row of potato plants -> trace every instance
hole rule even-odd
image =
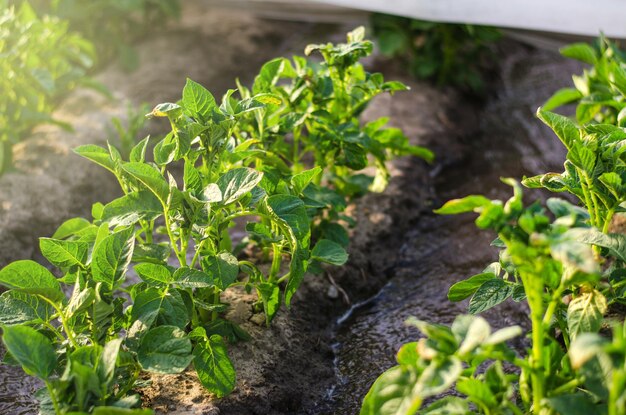
[[[617,322],[604,319],[611,306],[626,303],[626,235],[610,232],[613,215],[626,211],[623,204],[626,199],[626,132],[624,121],[626,114],[626,63],[623,52],[602,37],[595,46],[581,43],[562,48],[562,54],[594,66],[573,79],[576,87],[558,90],[538,112],[538,117],[553,130],[567,150],[563,173],[549,173],[522,179],[522,185],[568,194],[579,201],[580,207],[560,198],[547,199],[548,213],[538,202],[524,207],[521,184],[512,179],[504,179],[514,190],[514,196],[505,202],[474,195],[448,202],[435,212],[442,214],[478,213],[477,227],[496,231],[497,237],[492,244],[500,249],[499,260],[480,273],[453,285],[447,294],[451,301],[469,300],[469,315],[459,316],[450,327],[412,319],[408,323],[417,327],[425,337],[402,347],[397,356],[398,365],[388,370],[375,381],[364,401],[361,414],[561,414],[626,414],[626,327],[621,314]],[[527,304],[531,326],[526,354],[505,345],[507,341],[524,333],[517,325],[492,332],[486,320],[476,315],[509,299]],[[576,104],[575,120],[547,111],[569,103]],[[454,389],[459,396],[435,397]],[[612,334],[598,332],[612,324]]]
[[[206,389],[220,398],[233,391],[237,375],[228,354],[228,345],[250,337],[241,327],[225,318],[229,307],[224,292],[235,290],[255,291],[258,297],[257,310],[264,313],[268,326],[283,304],[289,306],[306,273],[323,273],[322,264],[341,265],[347,261],[348,229],[353,220],[342,213],[348,203],[369,191],[383,191],[389,176],[384,162],[397,155],[415,155],[431,160],[431,152],[411,145],[399,129],[385,127],[386,118],[363,124],[358,117],[375,95],[408,89],[399,82],[385,82],[382,75],[367,73],[358,60],[372,53],[372,43],[364,39],[362,27],[348,34],[347,43],[308,46],[306,53],[320,52],[322,62],[301,57],[273,59],[262,67],[252,86],[227,91],[220,104],[206,88],[188,79],[179,102],[158,104],[148,116],[168,118],[172,130],[153,146],[152,157],[148,157],[149,138],[134,145],[126,159],[114,146],[83,145],[74,151],[113,173],[124,195],[104,205],[97,202],[92,209],[92,220],[73,218],[62,224],[51,238],[40,238],[41,254],[56,268],[58,277],[41,264],[29,260],[15,261],[0,270],[0,284],[10,289],[0,296],[0,318],[6,350],[5,363],[21,365],[25,372],[42,379],[47,387],[38,393],[42,413],[145,414],[135,390],[141,371],[166,374],[180,373],[192,365]],[[247,235],[241,242],[231,239],[231,229],[244,221]],[[360,172],[371,164],[373,176]]]
[[[39,17],[28,2],[24,2],[18,7],[8,5],[8,0],[1,0],[0,5],[0,73],[0,87],[3,92],[3,98],[0,104],[0,175],[11,166],[12,146],[20,141],[38,124],[49,122],[57,123],[64,127],[69,128],[67,124],[60,123],[51,116],[55,102],[76,86],[87,81],[86,73],[92,67],[95,55],[92,45],[78,34],[69,32],[67,23],[55,17]]]
[[[3,98],[0,104],[0,175],[12,168],[12,147],[30,134],[33,128],[41,124],[52,123],[70,131],[72,126],[53,117],[53,113],[60,100],[77,87],[89,87],[109,96],[109,91],[89,76],[93,70],[109,62],[114,55],[119,55],[119,62],[130,70],[138,63],[135,53],[127,43],[128,39],[143,33],[157,20],[161,21],[178,16],[178,0],[157,1],[147,0],[124,2],[105,0],[92,1],[64,0],[48,1],[0,0],[0,88],[3,92]],[[89,16],[99,16],[95,23]]]

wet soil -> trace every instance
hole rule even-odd
[[[500,174],[515,176],[557,168],[555,161],[562,159],[562,150],[550,132],[532,117],[536,107],[578,70],[552,54],[532,51],[511,43],[512,50],[505,51],[494,94],[483,107],[450,90],[441,90],[404,78],[401,69],[387,63],[376,64],[387,78],[404,80],[412,86],[411,92],[379,97],[365,114],[366,120],[389,115],[392,125],[402,128],[414,144],[426,145],[437,153],[437,162],[432,167],[417,159],[403,158],[391,164],[392,180],[385,193],[369,195],[350,208],[359,225],[353,231],[349,264],[319,277],[309,276],[296,296],[291,309],[281,311],[270,328],[264,327],[261,315],[253,311],[254,296],[230,292],[232,307],[228,317],[249,332],[253,339],[229,349],[239,377],[234,394],[217,401],[201,388],[194,373],[150,378],[152,385],[140,390],[145,404],[160,413],[185,414],[357,414],[360,400],[378,374],[391,365],[396,348],[416,335],[401,324],[407,315],[448,324],[466,305],[450,305],[445,296],[449,284],[482,268],[496,257],[488,244],[492,236],[475,231],[470,217],[436,217],[430,212],[443,201],[470,193],[481,193],[493,197],[508,197],[508,189],[496,180]],[[80,215],[88,217],[92,202],[106,202],[117,196],[116,183],[103,171],[71,154],[70,148],[80,144],[105,142],[110,116],[125,117],[125,103],[147,101],[151,104],[177,99],[188,75],[219,94],[232,85],[236,76],[249,83],[263,61],[276,56],[299,52],[306,43],[341,39],[346,28],[258,20],[249,16],[208,10],[199,2],[190,2],[182,20],[139,46],[141,66],[137,72],[127,75],[113,66],[96,77],[113,91],[119,101],[113,102],[89,91],[80,91],[70,97],[57,116],[76,126],[73,134],[50,127],[43,128],[16,149],[17,171],[0,178],[0,267],[15,259],[38,258],[36,237],[50,234],[65,219]],[[2,365],[0,369],[0,413],[25,414],[37,413],[31,394],[35,386],[16,370]],[[513,304],[488,315],[495,325],[525,324],[524,310]],[[159,132],[160,125],[152,124],[151,131]]]

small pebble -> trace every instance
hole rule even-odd
[[[332,299],[336,299],[339,297],[339,293],[337,288],[333,285],[330,285],[327,292],[327,296]]]
[[[264,326],[266,321],[265,316],[263,313],[256,313],[258,314],[254,314],[250,319],[251,322],[260,326]]]

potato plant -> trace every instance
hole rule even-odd
[[[561,49],[561,55],[592,66],[584,70],[582,75],[573,75],[574,88],[563,88],[554,93],[544,105],[544,110],[550,111],[567,104],[576,103],[576,118],[579,124],[583,125],[592,122],[597,123],[618,125],[622,127],[626,127],[626,54],[614,43],[601,36],[595,44],[577,43],[569,45]]]
[[[450,85],[474,94],[484,93],[485,83],[484,72],[492,66],[494,61],[493,45],[500,39],[501,34],[498,29],[482,26],[463,24],[449,24],[418,20],[376,13],[372,15],[371,21],[375,38],[382,54],[400,59],[415,78],[435,81],[439,86]]]
[[[115,59],[127,70],[135,70],[139,63],[137,52],[131,44],[148,32],[153,27],[162,27],[167,21],[180,17],[181,5],[179,0],[138,0],[128,1],[106,0],[30,0],[32,5],[39,14],[53,16],[67,23],[72,31],[79,33],[86,39],[93,44],[96,52],[96,67],[102,67]],[[7,0],[11,3],[18,3],[23,0]]]
[[[43,414],[87,413],[107,413],[107,407],[115,407],[127,414],[144,414],[152,412],[133,408],[140,406],[139,395],[128,394],[139,374],[141,367],[137,359],[136,351],[129,347],[121,332],[128,329],[128,308],[124,308],[125,299],[120,295],[120,288],[126,277],[134,246],[133,229],[127,228],[112,233],[107,226],[95,226],[84,220],[75,219],[67,222],[56,232],[53,238],[40,238],[40,249],[45,258],[58,269],[62,277],[58,278],[42,265],[30,260],[15,261],[0,270],[0,284],[9,289],[0,296],[0,323],[3,329],[3,341],[8,351],[4,363],[21,365],[25,372],[43,380],[47,388],[37,393]]]
[[[475,413],[549,413],[570,414],[580,405],[591,408],[589,413],[607,413],[608,394],[596,387],[597,378],[605,375],[601,372],[592,376],[572,363],[586,354],[584,347],[571,348],[572,342],[580,346],[580,338],[599,331],[608,302],[598,287],[601,271],[588,241],[580,241],[579,234],[589,230],[584,211],[562,200],[550,200],[548,207],[556,219],[552,222],[538,203],[524,208],[520,184],[506,179],[515,189],[514,196],[505,203],[476,195],[448,202],[436,213],[455,214],[473,211],[479,213],[476,223],[479,228],[496,230],[498,237],[495,244],[503,249],[500,263],[490,266],[485,272],[453,285],[450,290],[450,298],[457,301],[472,296],[469,312],[478,313],[511,298],[528,303],[532,329],[530,334],[532,345],[527,356],[519,356],[511,350],[496,345],[520,333],[520,328],[510,328],[491,334],[487,323],[474,317],[459,317],[450,329],[421,322],[417,324],[427,338],[403,347],[398,356],[399,366],[392,368],[377,380],[364,401],[362,414],[411,414],[417,412],[426,398],[440,394],[454,386],[473,405],[454,397],[443,398],[424,409],[421,413]],[[519,374],[504,374],[501,364],[505,362],[518,366]],[[607,390],[618,387],[609,375]],[[613,249],[622,250],[620,243],[615,242]]]
[[[323,180],[332,186],[332,190],[343,197],[362,195],[369,190],[379,192],[386,187],[389,175],[385,163],[390,157],[400,155],[413,155],[432,162],[433,154],[425,148],[410,145],[407,138],[399,129],[385,127],[389,119],[381,118],[363,125],[358,118],[373,98],[385,92],[392,93],[409,89],[398,81],[385,81],[381,73],[367,73],[358,61],[372,54],[373,44],[364,38],[364,28],[360,27],[349,33],[345,44],[308,45],[304,55],[320,54],[324,60],[320,63],[295,55],[293,59],[279,58],[267,62],[262,68],[251,89],[239,85],[239,92],[243,98],[249,98],[253,94],[267,94],[276,98],[268,102],[265,108],[249,115],[239,125],[235,133],[242,139],[253,137],[259,141],[259,147],[279,155],[294,172],[300,172],[311,162],[325,173],[316,177],[315,183],[319,185]],[[373,177],[358,173],[372,163],[377,171]]]
[[[66,128],[70,126],[53,118],[52,113],[55,103],[77,85],[86,85],[90,83],[85,73],[92,67],[95,56],[93,46],[78,34],[68,31],[68,23],[53,17],[39,17],[26,0],[18,7],[10,6],[3,0],[0,4],[0,56],[0,88],[3,92],[3,98],[0,103],[0,175],[12,165],[12,146],[23,139],[35,126],[44,123],[56,123]]]

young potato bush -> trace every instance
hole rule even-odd
[[[243,99],[250,99],[253,94],[266,105],[257,111],[244,114],[234,131],[238,142],[247,143],[267,155],[261,164],[256,164],[264,171],[266,182],[276,186],[290,174],[308,175],[302,171],[313,164],[320,174],[311,174],[310,184],[298,188],[312,215],[315,234],[343,245],[347,245],[347,235],[338,222],[351,220],[340,214],[349,200],[362,196],[369,191],[380,192],[384,190],[390,177],[385,163],[392,157],[409,154],[432,162],[433,154],[425,148],[411,145],[400,129],[386,127],[388,119],[383,117],[365,124],[358,119],[372,99],[383,93],[407,90],[406,86],[396,81],[385,81],[381,73],[367,73],[358,61],[372,53],[373,44],[364,38],[364,29],[361,27],[348,34],[346,44],[308,45],[305,55],[320,54],[323,62],[312,61],[300,56],[274,59],[264,64],[251,89],[239,85],[238,91]],[[376,170],[373,176],[362,172],[368,165]]]
[[[137,52],[131,44],[150,31],[154,27],[162,26],[169,20],[180,17],[181,7],[179,0],[134,0],[130,1],[108,0],[31,0],[31,4],[40,15],[49,15],[66,22],[71,30],[78,33],[94,45],[96,53],[96,66],[101,67],[108,64],[112,60],[116,60],[127,70],[134,70],[139,65]],[[9,3],[19,3],[23,0],[9,0]]]
[[[467,399],[448,397],[437,401],[419,413],[448,413],[452,414],[481,413],[487,414],[556,413],[564,415],[574,413],[581,404],[592,413],[614,413],[607,410],[610,389],[619,394],[623,392],[609,372],[623,369],[606,360],[611,365],[593,375],[578,362],[590,352],[580,345],[581,339],[599,331],[607,308],[607,299],[597,285],[602,272],[588,241],[580,241],[579,234],[590,231],[585,211],[555,198],[548,201],[548,207],[556,219],[551,221],[539,203],[523,208],[521,188],[516,182],[506,179],[515,189],[515,195],[505,203],[475,195],[447,202],[437,213],[456,214],[473,211],[479,213],[476,223],[479,228],[496,230],[498,237],[494,244],[502,248],[499,263],[493,264],[482,273],[452,286],[449,295],[455,302],[470,297],[470,312],[476,314],[510,299],[527,302],[530,312],[532,345],[527,356],[521,356],[501,343],[522,333],[519,328],[511,327],[492,333],[484,320],[471,316],[459,316],[451,328],[411,320],[427,337],[402,347],[398,355],[399,366],[389,369],[375,382],[363,403],[362,414],[416,414],[426,398],[440,394],[453,387]],[[505,362],[516,366],[520,372],[506,374],[501,368]],[[622,245],[626,239],[619,235],[620,242],[611,246],[622,256],[625,252]]]
[[[66,128],[70,126],[51,118],[55,103],[77,85],[88,83],[87,72],[92,66],[95,55],[92,45],[78,34],[68,31],[67,23],[57,18],[46,16],[40,18],[26,0],[19,7],[9,6],[5,0],[0,2],[0,72],[0,88],[3,92],[3,98],[0,102],[0,174],[11,166],[12,146],[23,139],[36,125],[43,123],[56,123]]]
[[[398,154],[414,154],[430,159],[433,155],[425,149],[411,146],[400,130],[383,128],[386,119],[362,126],[357,117],[375,94],[405,88],[364,71],[356,61],[370,52],[372,44],[362,39],[362,28],[348,35],[348,44],[309,47],[321,50],[327,60],[320,66],[295,57],[300,69],[286,77],[300,88],[299,99],[288,96],[293,87],[272,81],[263,89],[257,86],[268,73],[265,65],[251,91],[240,86],[240,100],[231,89],[219,103],[202,85],[188,79],[178,102],[158,104],[148,116],[168,118],[172,130],[154,145],[151,158],[148,154],[148,137],[121,153],[113,146],[83,145],[74,151],[113,173],[124,195],[106,204],[95,203],[91,221],[79,217],[64,222],[51,238],[41,238],[40,251],[62,277],[57,279],[49,270],[32,261],[17,261],[0,270],[0,284],[10,289],[0,297],[3,340],[8,352],[5,360],[44,380],[47,389],[39,393],[42,413],[144,414],[152,411],[136,409],[141,401],[132,393],[141,370],[165,374],[180,373],[192,365],[201,383],[218,398],[230,393],[236,385],[236,373],[228,354],[228,344],[250,339],[248,333],[224,317],[230,305],[224,302],[224,292],[239,289],[258,294],[257,310],[264,312],[268,326],[283,304],[288,306],[307,272],[322,272],[321,264],[340,266],[347,261],[348,232],[338,221],[350,219],[339,214],[350,200],[365,193],[373,182],[378,192],[386,185],[386,161]],[[246,239],[235,245],[228,230],[245,220]],[[377,180],[352,173],[372,164],[378,169]],[[316,84],[327,88],[321,99]],[[122,138],[134,133],[117,130]],[[242,255],[243,245],[253,255]],[[70,298],[64,294],[73,286]]]
[[[581,126],[588,123],[611,124],[626,128],[626,54],[614,43],[601,36],[595,44],[577,43],[569,45],[561,49],[561,55],[592,66],[584,70],[582,75],[576,75],[572,76],[574,88],[563,88],[554,93],[544,105],[544,110],[549,111],[567,104],[576,103],[576,119]]]
[[[448,24],[416,20],[395,16],[380,14],[373,14],[371,19],[374,35],[383,54],[399,58],[416,78],[435,81],[439,85],[450,85],[475,94],[484,93],[484,72],[492,66],[494,60],[492,47],[501,37],[500,31],[489,27],[463,24]]]

